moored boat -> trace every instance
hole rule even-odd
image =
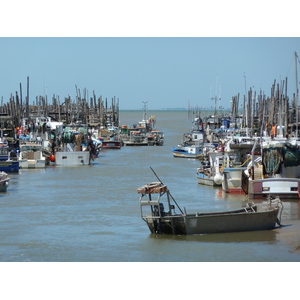
[[[172,150],[173,156],[179,158],[199,158],[202,156],[203,150],[202,152],[202,147],[199,145],[187,145],[189,146],[178,145],[177,147],[173,147]]]
[[[10,176],[6,173],[2,171],[0,173],[0,192],[6,192],[9,185]]]
[[[91,139],[88,135],[88,126],[84,124],[69,124],[64,127],[60,126],[57,127],[58,134],[56,134],[62,138],[58,138],[58,144],[55,148],[54,157],[55,155],[55,166],[62,166],[66,167],[71,166],[79,166],[90,165],[92,160],[97,156],[96,147]]]
[[[10,172],[16,173],[14,172],[19,172],[19,162],[16,153],[10,149],[7,142],[2,140],[0,142],[0,171],[7,172],[12,173]]]
[[[243,173],[242,182],[242,188],[249,198],[263,198],[267,197],[269,193],[278,195],[283,198],[291,198],[300,199],[300,146],[298,141],[285,139],[281,141],[274,139],[262,143],[261,148],[261,156],[253,156],[246,169]]]
[[[202,161],[200,166],[197,170],[196,175],[198,180],[198,184],[212,186],[221,186],[222,184],[223,179],[223,175],[219,172],[222,167],[224,158],[224,154],[222,152],[214,151],[210,151],[212,152],[208,152],[209,161]]]
[[[46,159],[44,155],[43,154],[43,148],[42,144],[40,144],[32,142],[24,142],[26,143],[21,143],[19,146],[19,164],[20,168],[45,168],[46,166]]]
[[[182,140],[180,144],[172,148],[172,152],[174,157],[185,158],[199,158],[206,154],[209,151],[215,148],[214,144],[206,143],[206,137],[205,132],[203,129],[203,125],[202,120],[199,116],[195,117],[193,122],[195,126],[190,133],[184,133]]]
[[[147,120],[146,113],[146,102],[144,106],[144,111],[143,120],[138,122],[138,124],[134,124],[131,128],[126,125],[122,125],[120,137],[124,146],[162,146],[164,142],[164,136],[163,132],[155,128],[156,121],[156,117],[152,116]]]
[[[281,212],[283,207],[278,196],[273,202],[270,198],[266,208],[261,210],[253,203],[247,203],[245,207],[240,209],[222,212],[202,213],[197,213],[189,214],[182,210],[171,195],[167,186],[160,182],[155,182],[144,185],[136,190],[141,195],[139,200],[140,202],[141,217],[146,223],[151,233],[162,234],[185,235],[196,234],[220,233],[246,231],[267,230],[275,228],[276,224],[280,225],[280,221],[278,218],[279,212]],[[180,210],[180,214],[175,212],[176,206]],[[162,198],[165,194],[165,199],[163,202]]]
[[[223,172],[222,190],[228,193],[243,193],[242,184],[242,172],[247,169],[245,168],[247,167],[233,167],[229,168],[224,168],[222,174]]]
[[[224,165],[222,169],[223,180],[222,184],[222,188],[225,192],[230,193],[243,193],[242,182],[242,174],[247,168],[247,164],[250,160],[249,155],[250,152],[253,153],[259,148],[259,141],[256,137],[256,139],[244,137],[240,137],[240,139],[236,137],[231,137],[226,143],[224,150]]]
[[[98,136],[96,133],[95,135],[101,142],[102,143],[101,148],[104,149],[121,149],[122,145],[122,141],[120,137],[120,130],[118,127],[114,126],[108,126],[104,129],[100,129],[102,130],[98,131]]]
[[[154,129],[149,133],[147,135],[147,141],[149,146],[162,146],[164,142],[164,135],[162,131]]]

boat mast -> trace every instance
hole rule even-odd
[[[298,56],[296,51],[294,52],[295,62],[295,73],[296,89],[295,103],[296,113],[296,139],[298,139],[298,91],[299,93],[298,87],[298,83],[297,66],[297,60]]]
[[[283,127],[282,116],[282,109],[283,111],[282,104],[283,87],[284,84],[282,80],[281,81],[281,85],[279,91],[279,132],[278,137],[282,138],[283,136],[283,132],[282,125]]]
[[[218,77],[217,75],[216,84],[216,89],[215,96],[210,98],[212,99],[211,100],[215,101],[214,117],[214,127],[216,124],[216,118],[217,116],[217,120],[218,122],[217,106],[217,101],[220,100],[221,100],[221,95],[218,96]]]
[[[248,135],[248,99],[247,94],[246,81],[246,77],[244,73],[244,77],[245,91],[244,108],[245,117],[244,115],[243,117],[245,121],[246,133],[247,137]]]
[[[144,110],[143,119],[144,120],[146,120],[146,114],[148,101],[142,101],[143,105],[142,109]]]

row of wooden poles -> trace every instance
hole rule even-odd
[[[92,97],[88,97],[88,91],[84,88],[82,96],[80,91],[75,84],[76,92],[76,97],[73,101],[70,96],[66,97],[61,101],[59,96],[53,95],[50,102],[47,96],[37,96],[33,104],[29,104],[29,77],[27,77],[27,88],[25,102],[23,99],[21,82],[20,85],[20,94],[16,93],[10,96],[10,100],[5,104],[1,99],[0,114],[0,118],[3,117],[9,118],[12,126],[16,127],[20,126],[22,118],[31,118],[43,116],[50,116],[53,120],[62,121],[68,124],[73,122],[80,121],[91,126],[99,126],[105,127],[109,124],[118,126],[119,122],[119,100],[114,97],[111,100],[111,104],[109,107],[107,97],[104,101],[101,96],[97,98],[93,90]],[[261,134],[266,128],[269,125],[283,126],[287,132],[298,131],[298,95],[293,94],[292,102],[287,95],[287,78],[279,83],[274,82],[271,88],[271,94],[268,98],[265,93],[261,91],[258,93],[251,88],[245,94],[241,105],[239,108],[240,94],[232,97],[231,106],[231,120],[233,123],[241,114],[243,118],[242,125],[243,128],[254,128],[257,133]]]
[[[88,97],[88,93],[87,89],[83,89],[83,96],[75,84],[76,92],[76,97],[73,101],[69,95],[61,101],[59,96],[53,95],[50,101],[47,96],[37,96],[33,102],[33,104],[29,104],[29,77],[27,77],[27,91],[25,101],[23,99],[21,82],[20,85],[20,93],[16,92],[14,96],[12,93],[9,100],[6,104],[1,98],[0,117],[5,118],[11,122],[13,127],[17,127],[21,125],[21,121],[24,117],[28,119],[42,116],[51,118],[56,121],[61,121],[69,124],[80,120],[84,124],[88,124],[91,126],[105,127],[109,124],[118,126],[119,122],[119,99],[114,96],[111,100],[111,105],[108,104],[108,99],[103,100],[102,96],[96,97],[95,92],[92,93],[92,97]]]
[[[279,83],[277,83],[275,79],[271,89],[271,94],[268,98],[261,90],[258,94],[251,87],[244,97],[241,107],[239,105],[240,95],[232,97],[231,106],[231,119],[234,120],[241,115],[243,116],[242,127],[247,128],[253,128],[258,134],[262,134],[262,132],[267,130],[267,127],[273,125],[285,128],[286,133],[290,134],[293,132],[298,131],[298,101],[297,96],[294,92],[292,101],[287,95],[287,78]]]

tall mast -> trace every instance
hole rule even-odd
[[[142,101],[143,105],[144,114],[143,115],[143,120],[146,120],[146,116],[147,108],[148,101]]]
[[[244,72],[244,77],[245,93],[244,110],[245,116],[243,116],[244,120],[245,120],[246,134],[248,137],[248,99],[249,99],[247,95],[246,78],[245,74]]]

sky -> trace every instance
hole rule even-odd
[[[148,101],[148,109],[187,108],[189,103],[193,107],[209,108],[215,105],[213,98],[218,96],[217,106],[230,107],[231,98],[239,93],[241,98],[250,87],[258,92],[262,90],[268,97],[274,80],[278,83],[288,77],[288,94],[291,98],[295,90],[295,71],[294,52],[300,53],[300,38],[272,38],[268,37],[252,38],[223,37],[36,37],[0,37],[0,95],[5,103],[17,91],[20,95],[20,82],[22,86],[22,95],[26,95],[27,76],[29,79],[29,87],[30,102],[38,95],[51,97],[58,94],[61,100],[69,95],[75,100],[76,86],[82,93],[86,88],[89,98],[95,93],[97,97],[107,98],[110,103],[112,97],[119,98],[120,109],[141,109],[143,101]]]
[[[142,109],[142,102],[148,102],[148,109],[185,108],[189,106],[209,109],[215,106],[229,108],[232,97],[240,94],[240,100],[250,87],[259,94],[260,90],[269,97],[272,84],[288,78],[288,95],[291,99],[296,88],[294,54],[295,50],[300,56],[300,38],[298,37],[297,10],[291,9],[293,1],[286,0],[285,5],[280,7],[268,5],[261,1],[253,0],[250,5],[243,6],[240,1],[232,0],[225,1],[213,0],[206,4],[193,0],[182,1],[156,0],[148,1],[126,0],[97,1],[86,0],[84,7],[80,1],[60,1],[54,0],[43,6],[37,0],[15,1],[1,5],[2,15],[0,21],[0,100],[9,101],[11,95],[20,94],[20,82],[22,86],[23,99],[26,94],[27,77],[29,77],[29,96],[31,104],[37,96],[47,96],[49,100],[54,95],[63,99],[69,95],[75,100],[76,86],[82,94],[86,89],[88,98],[94,94],[109,101],[115,96],[119,101],[120,109]],[[212,98],[221,99],[216,102]]]

